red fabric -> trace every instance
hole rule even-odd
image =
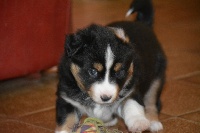
[[[64,41],[65,39],[65,34],[69,32],[70,16],[70,0],[1,0],[0,3],[0,66],[0,80],[17,77],[40,71],[48,68],[57,64],[63,52]]]

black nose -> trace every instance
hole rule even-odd
[[[109,100],[113,97],[109,96],[103,95],[105,96],[101,96],[102,101],[105,102],[109,101]]]

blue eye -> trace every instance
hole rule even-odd
[[[88,72],[91,77],[96,78],[98,75],[98,71],[95,69],[89,69]]]

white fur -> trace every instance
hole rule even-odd
[[[108,45],[105,56],[106,66],[106,72],[104,80],[101,82],[96,83],[92,85],[93,91],[93,95],[92,97],[95,102],[100,103],[105,103],[105,102],[102,101],[101,96],[104,96],[105,95],[109,97],[113,97],[108,101],[106,103],[111,103],[112,102],[116,99],[117,95],[117,85],[110,82],[109,79],[110,68],[112,67],[114,60],[114,55],[109,45]]]
[[[105,102],[102,101],[101,96],[104,96],[105,95],[109,97],[113,97],[108,101],[106,103],[109,103],[110,103],[114,101],[117,96],[117,86],[114,84],[109,83],[107,79],[105,80],[104,81],[100,83],[96,83],[92,86],[93,90],[93,95],[92,97],[95,102],[100,103],[105,103]]]
[[[128,10],[126,14],[126,18],[127,17],[133,12],[134,8],[132,8]]]
[[[67,97],[65,93],[63,92],[61,96],[65,101],[72,104],[73,106],[78,108],[81,113],[85,114],[86,110],[85,112],[85,107],[80,104],[80,103],[73,100]]]
[[[118,113],[122,113],[119,115],[124,119],[125,123],[127,126],[129,130],[129,131],[134,132],[143,131],[149,128],[150,124],[149,120],[147,119],[146,119],[143,106],[142,106],[134,100],[128,99],[122,109],[118,109]]]
[[[145,106],[147,112],[155,112],[152,115],[155,115],[157,113],[156,102],[156,97],[158,89],[159,88],[161,84],[161,80],[159,79],[157,79],[153,81],[148,92],[146,94],[144,98],[144,102]],[[158,132],[158,131],[163,129],[162,123],[160,122],[159,121],[157,117],[159,116],[153,116],[156,118],[152,119],[149,119],[150,123],[150,128],[148,129],[152,132]],[[151,115],[151,114],[147,114],[147,119],[148,117],[148,115]]]
[[[112,118],[113,113],[116,112],[117,109],[119,105],[119,102],[114,103],[113,105],[109,106],[98,104],[96,104],[94,108],[86,107],[75,101],[67,97],[66,95],[62,94],[62,98],[67,102],[72,104],[73,106],[77,107],[82,114],[86,114],[90,117],[95,117],[100,119],[104,121],[110,121]]]
[[[68,133],[70,132],[64,131],[55,131],[55,133]]]
[[[96,117],[103,120],[104,121],[109,121],[112,117],[113,111],[112,113],[112,108],[108,106],[104,106],[97,104],[93,111],[94,118],[95,117]]]
[[[110,69],[114,61],[114,55],[111,49],[110,45],[108,45],[105,57],[106,61],[106,67],[107,71]],[[106,74],[107,74],[107,73],[106,72]]]
[[[115,118],[110,121],[105,123],[105,126],[113,126],[117,124],[118,120],[119,119]]]
[[[157,121],[151,121],[150,124],[151,124],[149,130],[152,132],[158,132],[158,131],[163,129],[163,126],[161,122]]]

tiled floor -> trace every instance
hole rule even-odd
[[[162,96],[163,108],[161,112],[160,118],[164,126],[163,133],[200,133],[200,7],[200,0],[153,0],[155,8],[155,23],[154,28],[156,33],[166,52],[168,58],[167,81]],[[36,78],[27,77],[0,82],[0,133],[53,133],[55,126],[55,95],[57,80],[56,72],[50,72],[45,74],[40,78]],[[92,23],[105,24],[117,20],[125,20],[124,16],[130,4],[131,0],[73,0],[72,15],[72,27],[73,31],[86,26]],[[127,132],[124,124],[120,121],[117,127],[125,132]],[[129,17],[128,20],[133,19],[133,17]]]

